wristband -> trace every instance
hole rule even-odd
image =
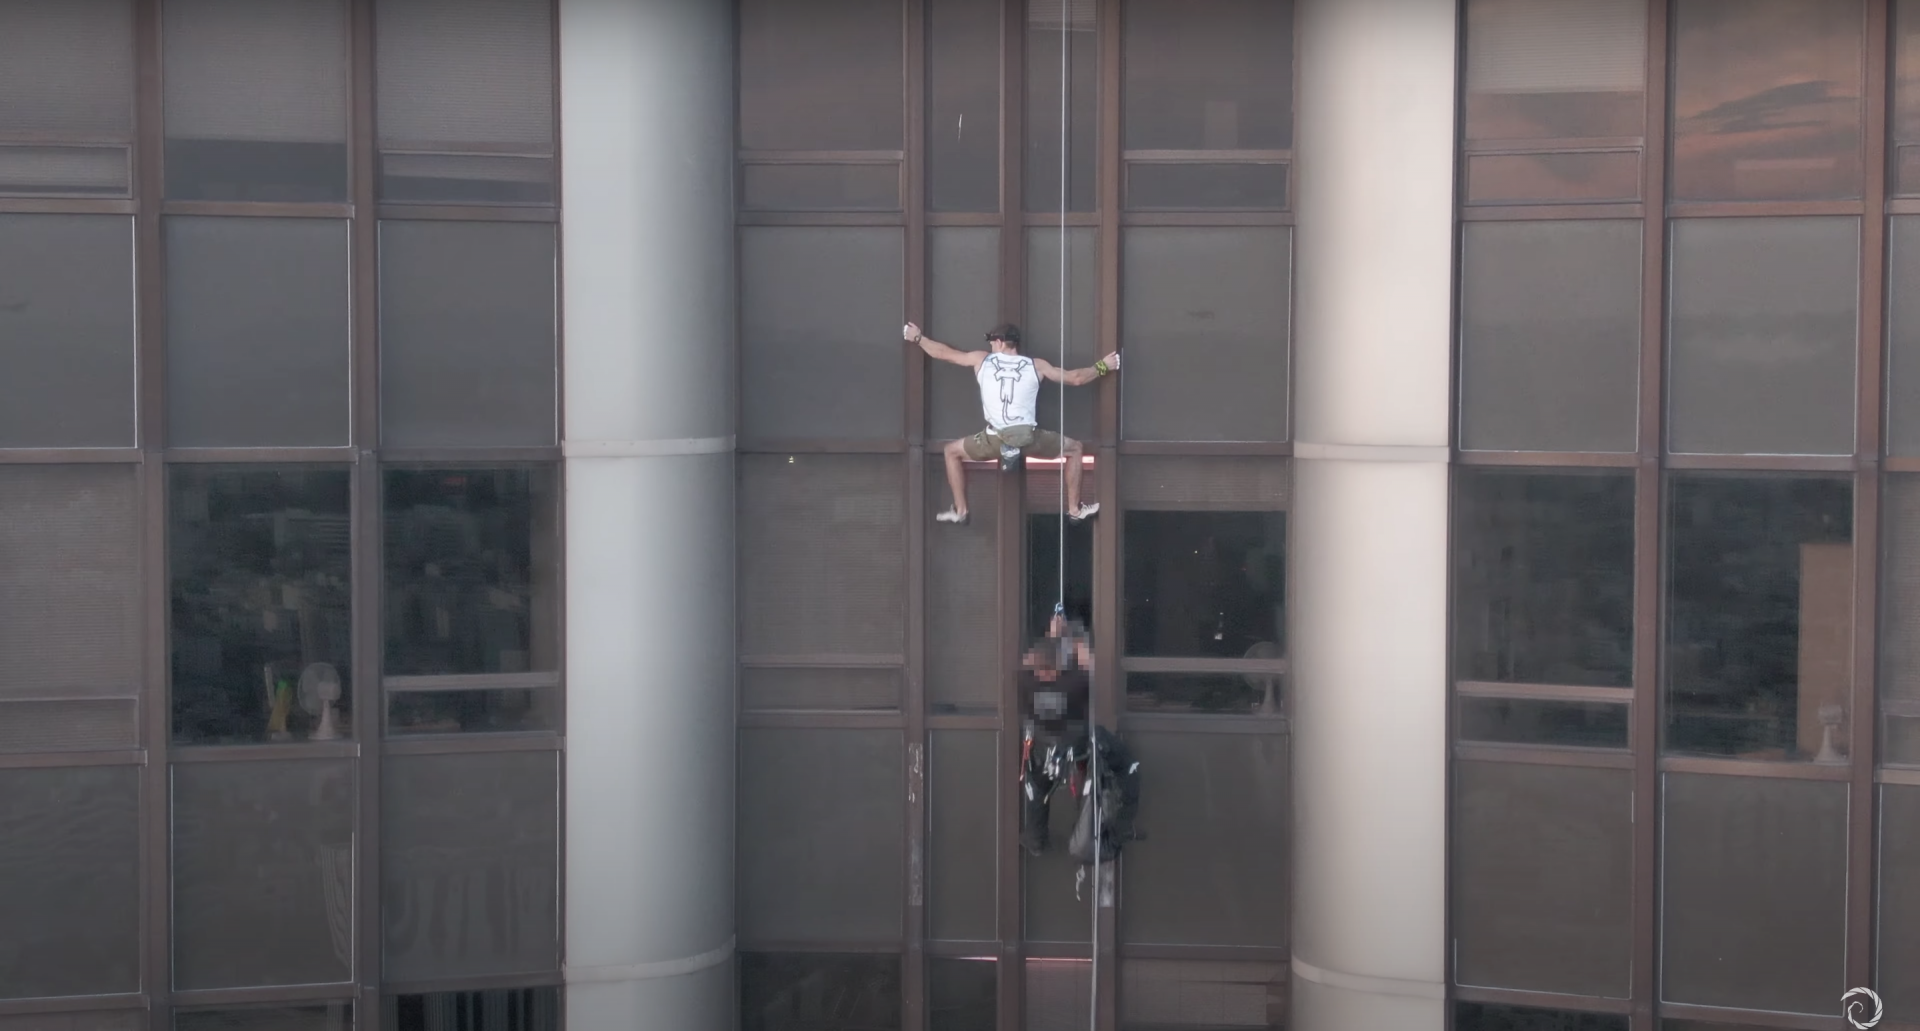
[[[1097,360],[1094,367],[1098,375],[1103,376],[1107,374],[1111,371],[1104,360],[1104,359]]]

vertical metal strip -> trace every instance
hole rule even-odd
[[[1871,985],[1874,980],[1877,812],[1875,783],[1878,598],[1880,554],[1884,282],[1887,267],[1885,201],[1887,189],[1889,64],[1890,60],[1889,4],[1883,0],[1867,0],[1865,7],[1865,65],[1860,290],[1855,493],[1853,667],[1848,718],[1849,757],[1850,761],[1846,970],[1848,987]]]
[[[548,0],[551,35],[553,193],[555,208],[555,441],[563,444],[565,437],[565,302],[563,160],[561,132],[563,103],[561,65],[560,0]],[[566,501],[567,468],[563,460],[553,463],[551,528],[555,550],[555,574],[552,582],[556,668],[560,676],[554,726],[564,744],[568,712],[567,618]],[[564,746],[556,756],[557,782],[556,930],[561,968],[565,970],[567,933],[566,876],[568,854],[567,791],[567,767]],[[565,1028],[567,991],[558,989],[560,1026]]]
[[[1017,778],[1021,726],[1016,672],[1022,632],[1026,554],[1025,476],[1004,476],[1001,480],[995,517],[999,565],[996,594],[1000,729],[997,801],[997,932],[1000,944],[997,968],[997,1025],[1000,1031],[1020,1031],[1024,1022],[1025,976],[1023,863],[1019,843],[1020,800]],[[1026,241],[1024,195],[1026,0],[1002,0],[1000,188],[1000,321],[1024,321]]]
[[[1124,694],[1121,672],[1120,536],[1123,514],[1119,509],[1120,379],[1106,376],[1096,385],[1096,486],[1101,507],[1093,528],[1095,655],[1096,674],[1094,688],[1102,725],[1119,730]],[[1120,0],[1098,0],[1096,28],[1098,33],[1098,80],[1096,149],[1098,296],[1096,306],[1097,354],[1104,355],[1120,348],[1121,177],[1122,117],[1122,16]],[[1118,860],[1102,871],[1102,882],[1090,894],[1099,910],[1093,945],[1098,1031],[1117,1029],[1120,974],[1117,959],[1118,923],[1124,862]]]
[[[925,1031],[929,1014],[925,949],[927,931],[926,886],[929,834],[927,796],[928,741],[925,710],[927,493],[925,444],[927,356],[917,347],[905,347],[905,427],[907,446],[905,467],[907,571],[907,632],[903,706],[905,718],[907,865],[902,987],[904,1027],[910,1031]],[[925,146],[928,0],[905,0],[906,127],[903,169],[906,261],[905,310],[909,321],[926,324],[927,256]]]
[[[164,246],[159,211],[164,189],[164,131],[159,0],[135,0],[135,201],[134,236],[136,285],[137,441],[142,451],[139,478],[142,625],[141,730],[147,758],[141,773],[141,842],[143,921],[142,989],[149,998],[152,1028],[170,1027],[171,988],[170,737],[168,614],[170,609],[166,554],[165,385],[166,380]]]
[[[378,460],[379,432],[377,146],[375,127],[373,0],[350,0],[351,50],[351,242],[353,433],[356,457],[351,495],[352,559],[351,604],[353,688],[352,731],[361,748],[358,772],[354,974],[360,990],[354,1016],[357,1031],[379,1031],[381,1016],[382,931],[380,875],[381,745],[385,700],[381,682],[381,478]]]
[[[1662,564],[1661,541],[1665,308],[1668,0],[1649,0],[1643,167],[1643,250],[1638,441],[1634,510],[1633,695],[1630,741],[1634,759],[1632,790],[1632,867],[1633,891],[1631,993],[1634,1027],[1653,1029],[1658,996],[1659,848],[1661,704],[1660,679]]]

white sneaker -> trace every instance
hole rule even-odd
[[[937,522],[964,525],[969,520],[967,515],[950,508],[937,514],[935,518]]]
[[[1098,503],[1083,503],[1078,509],[1068,515],[1073,522],[1081,522],[1091,517],[1097,513],[1100,507]]]

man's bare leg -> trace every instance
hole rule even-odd
[[[948,483],[953,501],[953,511],[963,519],[967,517],[968,511],[964,465],[964,440],[956,440],[948,443],[943,449]]]
[[[1064,437],[1061,450],[1065,483],[1067,514],[1077,520],[1091,516],[1098,507],[1083,511],[1081,500],[1081,487],[1083,475],[1083,445],[1079,441]]]

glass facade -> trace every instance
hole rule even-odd
[[[554,6],[546,0],[453,4],[429,0],[0,0],[0,498],[0,1027],[47,1030],[559,1031],[562,715]]]

